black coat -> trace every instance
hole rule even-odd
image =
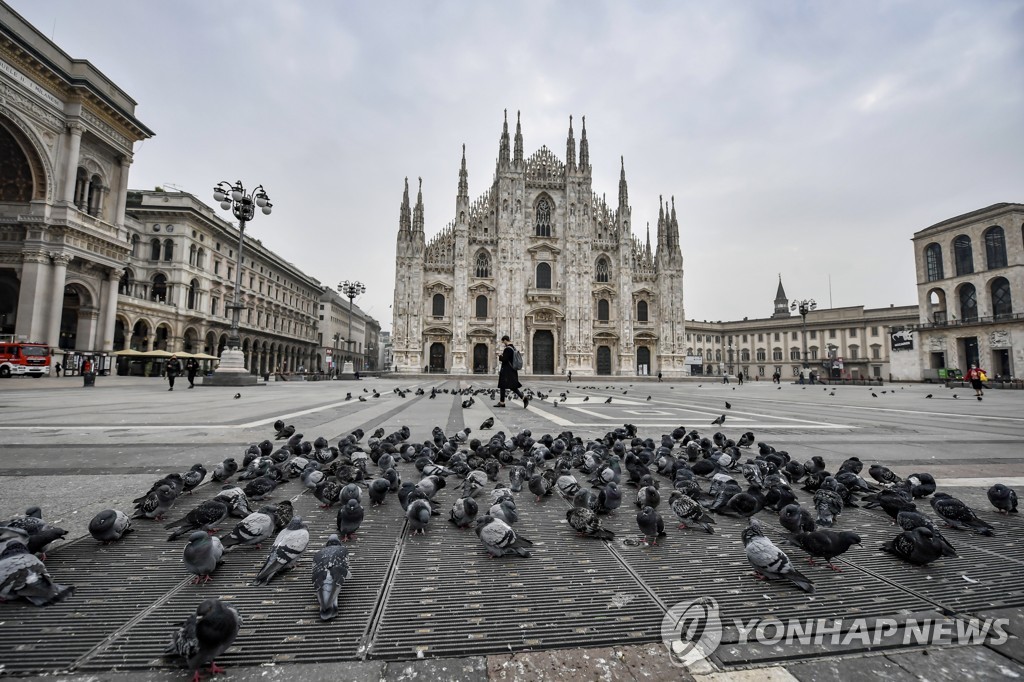
[[[194,378],[197,374],[199,369],[199,363],[194,359],[190,359],[186,361],[186,370],[187,374],[190,378]]]
[[[181,362],[175,358],[168,361],[166,365],[165,371],[165,375],[169,377],[174,376],[174,377],[178,376],[181,372]]]
[[[514,353],[513,346],[510,344],[504,348],[499,359],[500,363],[498,389],[515,390],[522,386],[518,379],[518,373],[513,366],[513,359]]]

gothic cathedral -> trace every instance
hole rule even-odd
[[[427,243],[424,231],[422,180],[415,207],[410,209],[409,187],[406,179],[397,239],[393,334],[395,370],[400,373],[437,372],[494,374],[499,339],[507,333],[523,354],[526,374],[647,375],[682,376],[685,372],[683,265],[674,201],[659,205],[656,250],[652,250],[648,224],[646,244],[634,236],[623,161],[616,208],[593,191],[585,118],[580,135],[578,164],[571,117],[564,163],[544,146],[524,160],[521,124],[517,118],[514,141],[511,145],[506,113],[493,183],[483,195],[470,202],[464,147],[454,219]]]

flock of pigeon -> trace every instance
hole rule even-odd
[[[538,500],[556,493],[567,501],[566,524],[579,535],[611,542],[615,533],[602,527],[602,517],[619,509],[625,497],[637,506],[636,521],[642,541],[653,546],[667,533],[663,507],[680,529],[694,528],[713,535],[716,514],[750,519],[742,534],[746,557],[760,579],[789,581],[802,591],[814,592],[814,585],[767,535],[765,520],[754,517],[768,511],[789,535],[784,541],[838,571],[833,560],[861,542],[856,532],[833,530],[847,507],[881,508],[902,530],[880,549],[913,564],[924,565],[957,553],[929,517],[917,509],[917,501],[927,497],[940,521],[951,528],[989,535],[994,531],[960,500],[936,490],[935,479],[925,472],[901,478],[879,463],[867,467],[872,483],[861,477],[864,465],[856,456],[846,460],[832,473],[818,455],[803,463],[761,441],[747,431],[736,442],[717,431],[710,438],[680,426],[656,439],[639,437],[635,426],[626,424],[597,439],[585,440],[568,431],[535,439],[529,429],[510,436],[498,430],[485,439],[471,438],[470,427],[449,436],[438,426],[425,443],[410,442],[411,431],[405,426],[387,435],[382,427],[363,442],[365,433],[359,428],[332,446],[321,436],[310,442],[291,425],[277,421],[275,439],[287,441],[278,448],[269,439],[246,448],[240,465],[233,456],[216,465],[209,476],[221,492],[165,525],[170,542],[187,535],[181,563],[196,583],[208,583],[229,552],[271,544],[264,562],[252,580],[258,586],[295,567],[311,541],[308,526],[289,501],[265,502],[279,486],[295,482],[310,490],[324,509],[337,509],[337,530],[313,556],[311,580],[323,621],[338,615],[338,598],[350,571],[346,542],[355,539],[364,518],[364,503],[376,507],[397,496],[412,534],[425,534],[441,511],[435,496],[450,485],[460,491],[446,516],[458,528],[472,527],[489,556],[531,556],[531,541],[514,530],[520,514],[515,496],[525,488]],[[47,524],[36,506],[0,526],[0,601],[22,598],[41,606],[68,598],[75,588],[56,583],[44,566],[46,548],[67,532]],[[203,665],[220,672],[215,661],[236,638],[242,620],[234,606],[214,597],[203,601],[175,636],[166,653],[182,657],[198,678]],[[188,471],[163,477],[136,499],[132,516],[114,508],[100,512],[89,524],[90,535],[101,543],[117,542],[129,535],[138,520],[162,521],[178,502],[206,480],[207,468],[198,463]],[[1017,513],[1017,493],[1002,484],[988,490],[988,499],[1000,513]],[[794,486],[813,494],[811,509],[798,504]],[[229,531],[216,535],[229,519],[238,519]],[[491,431],[494,420],[488,418],[478,430]]]

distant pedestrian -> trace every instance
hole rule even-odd
[[[571,383],[572,381],[572,373],[570,369],[567,373],[567,383]]]
[[[723,372],[722,379],[723,379],[722,383],[724,384],[728,384],[729,382],[729,376],[727,372]]]
[[[815,385],[816,380],[817,376],[815,371],[811,370],[809,374],[810,383],[811,385]]]
[[[86,359],[83,363],[81,367],[81,371],[83,375],[92,372],[92,364],[90,360]]]
[[[169,391],[173,391],[175,379],[182,371],[182,366],[176,355],[172,355],[167,362],[165,369],[165,374],[169,383]]]
[[[199,370],[199,362],[194,358],[187,358],[185,365],[186,373],[189,384],[189,389],[194,388],[194,381]]]
[[[744,375],[742,371],[737,372],[737,379],[738,385],[743,385],[744,381]]]
[[[662,382],[662,373],[660,370],[657,374],[657,376],[658,382]]]
[[[799,374],[799,378],[798,383],[802,385],[805,383],[805,376],[803,371],[802,370]]]
[[[505,348],[497,354],[500,365],[498,387],[500,391],[499,402],[493,406],[504,408],[506,391],[511,391],[523,400],[524,408],[528,407],[529,398],[520,391],[521,385],[518,378],[518,371],[515,360],[518,352],[512,344],[509,335],[504,335],[501,340]]]
[[[976,364],[972,364],[970,369],[966,375],[966,377],[970,382],[973,389],[975,390],[977,398],[980,402],[983,398],[983,391],[984,385],[983,383],[987,378],[985,371],[977,366]]]
[[[58,362],[56,363],[55,364],[55,368],[56,376],[59,378],[61,375],[62,369],[62,363]]]

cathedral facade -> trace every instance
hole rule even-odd
[[[394,369],[398,372],[494,373],[500,337],[507,334],[523,353],[525,374],[629,375],[661,373],[668,377],[686,374],[682,255],[674,203],[659,202],[656,248],[652,248],[648,224],[646,243],[634,236],[623,161],[616,206],[609,206],[593,188],[585,119],[580,133],[579,157],[570,117],[564,162],[544,146],[525,158],[520,120],[511,140],[505,116],[493,182],[481,196],[470,201],[464,148],[453,221],[428,241],[424,231],[424,208],[421,183],[415,206],[411,207],[407,180],[401,207],[397,239],[393,334]]]

